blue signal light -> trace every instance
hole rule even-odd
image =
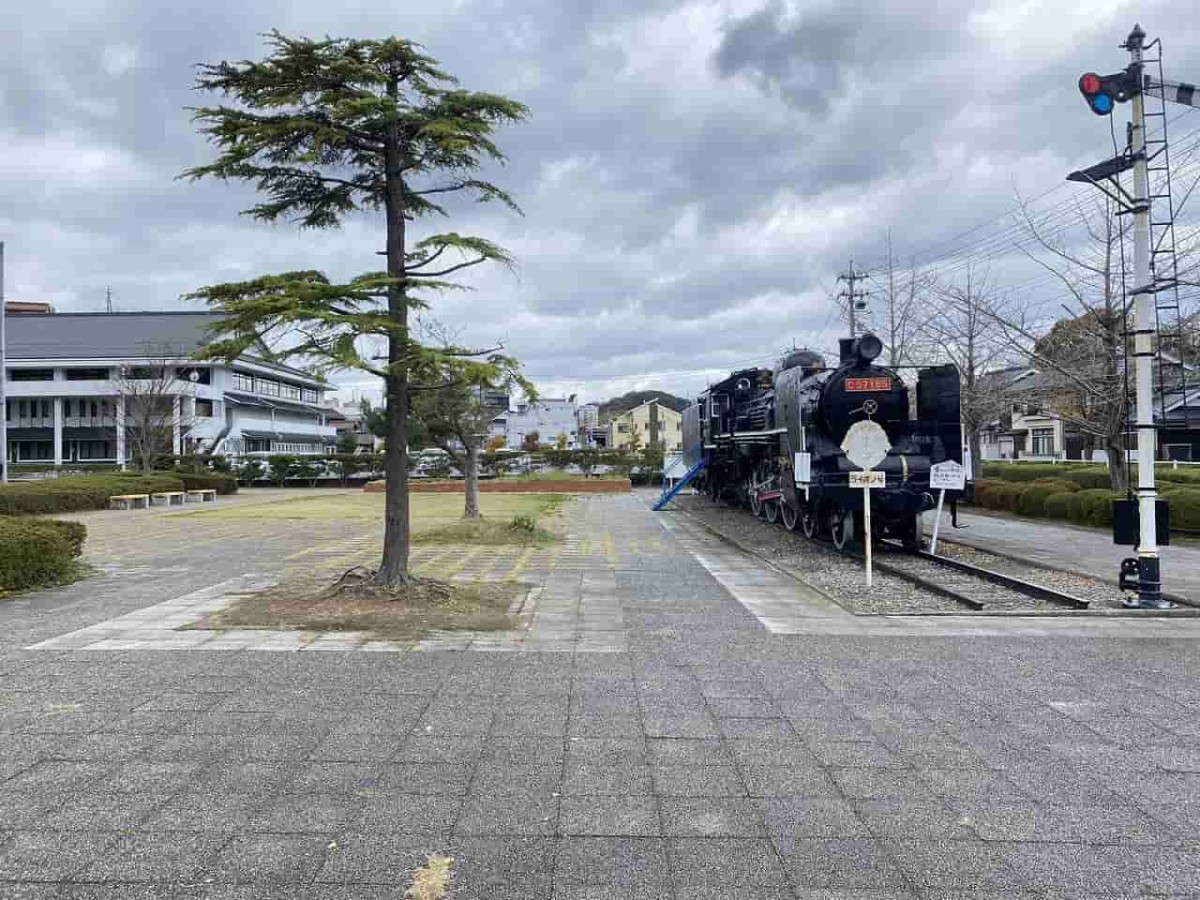
[[[1098,93],[1092,98],[1091,103],[1094,110],[1099,114],[1107,114],[1112,112],[1114,104],[1111,96],[1105,93]]]

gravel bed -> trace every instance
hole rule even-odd
[[[972,614],[972,610],[953,600],[876,569],[873,588],[866,587],[862,562],[839,553],[826,543],[813,542],[753,516],[748,511],[714,503],[700,495],[679,496],[673,503],[726,537],[747,546],[819,590],[854,614]],[[1114,584],[1072,573],[1039,567],[941,539],[938,553],[1089,600],[1093,611],[1120,609],[1123,596]],[[1087,614],[1066,606],[1031,597],[885,548],[877,548],[877,560],[927,577],[985,603],[985,612]]]
[[[863,564],[820,544],[808,541],[802,535],[789,533],[778,525],[770,525],[763,519],[754,517],[747,511],[712,502],[702,495],[678,496],[673,504],[698,518],[727,538],[751,547],[778,566],[823,592],[840,605],[857,614],[957,613],[970,611],[958,603],[883,572],[875,572],[873,588],[866,587]]]
[[[1069,572],[1045,568],[987,552],[970,546],[939,538],[938,555],[959,560],[1054,589],[1091,601],[1093,607],[1108,608],[1121,608],[1124,595],[1114,583]]]

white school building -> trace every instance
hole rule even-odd
[[[13,313],[11,305],[7,321],[6,404],[9,462],[19,464],[66,465],[84,463],[124,463],[131,457],[127,443],[126,385],[152,372],[169,374],[160,378],[173,402],[173,453],[203,452],[238,457],[276,453],[324,455],[336,444],[336,429],[325,420],[324,395],[327,385],[296,369],[245,356],[230,364],[219,361],[196,362],[189,358],[206,340],[206,327],[217,318],[208,312]]]

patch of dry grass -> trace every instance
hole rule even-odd
[[[269,589],[235,599],[229,606],[187,627],[202,629],[251,629],[367,632],[384,640],[415,641],[433,631],[454,630],[485,631],[504,630],[513,626],[509,608],[526,587],[513,583],[467,582],[439,582],[419,578],[399,590],[384,589],[371,584],[368,573],[354,577],[349,573],[332,587],[327,579],[309,578],[286,581]]]
[[[415,871],[413,881],[404,896],[409,900],[442,900],[448,892],[453,858],[440,854],[433,854],[427,857],[426,863]]]

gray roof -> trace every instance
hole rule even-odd
[[[7,336],[7,355],[10,360],[57,359],[151,358],[190,355],[204,343],[206,327],[220,318],[209,312],[177,312],[67,313],[9,315],[6,320]]]

